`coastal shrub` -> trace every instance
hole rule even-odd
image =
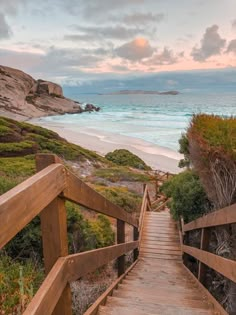
[[[224,207],[236,202],[236,122],[236,118],[231,117],[229,118],[203,114],[194,115],[187,131],[187,136],[189,144],[189,157],[194,168],[198,173],[209,199],[214,205],[216,209]]]
[[[184,155],[184,158],[180,160],[179,165],[180,168],[184,168],[185,167],[189,168],[190,166],[189,149],[189,142],[186,134],[182,134],[180,139],[179,140],[179,144],[180,148],[179,149],[179,153],[180,153]]]
[[[95,185],[94,187],[95,189],[109,200],[115,204],[119,206],[128,212],[139,212],[141,204],[142,199],[141,196],[133,192],[130,192],[127,188],[123,187],[115,187],[109,186],[111,187],[101,186]]]
[[[30,141],[21,141],[23,142],[9,143],[0,143],[0,156],[4,157],[17,156],[22,156],[36,153],[37,151],[37,146],[34,142]]]
[[[0,178],[0,195],[2,195],[3,194],[17,185],[17,182],[11,179],[6,178],[2,176]]]
[[[177,221],[182,215],[185,222],[191,221],[199,217],[203,214],[209,211],[210,207],[210,203],[207,197],[203,187],[198,176],[195,172],[189,170],[181,173],[173,177],[162,185],[160,189],[168,198],[171,198],[170,205],[170,210],[173,217]]]
[[[67,217],[67,225],[68,239],[70,252],[75,253],[110,245],[114,244],[114,234],[111,227],[110,221],[104,216],[99,216],[95,219],[91,220],[85,219],[80,210],[79,206],[73,204],[69,202],[66,203]],[[9,256],[15,259],[22,260],[30,258],[42,262],[42,246],[40,225],[40,221],[39,217],[36,217],[6,245],[4,249]]]
[[[13,260],[5,255],[1,254],[0,257],[0,314],[22,314],[26,308],[31,299],[38,289],[40,285],[43,280],[43,274],[41,270],[35,265],[30,261],[26,261],[23,265]]]
[[[68,142],[62,138],[56,133],[52,131],[42,127],[36,126],[23,122],[18,122],[11,119],[0,117],[0,124],[2,121],[3,131],[4,133],[8,131],[12,133],[12,138],[7,139],[6,137],[1,138],[1,133],[0,136],[0,156],[23,156],[40,152],[45,153],[52,153],[56,154],[65,159],[70,160],[75,160],[82,161],[87,160],[91,161],[96,164],[103,163],[107,165],[112,165],[108,160],[92,151],[85,149],[82,147]]]
[[[136,155],[125,149],[119,149],[112,152],[107,153],[105,157],[110,161],[118,165],[127,166],[143,170],[151,170],[151,168],[145,164],[145,162]]]
[[[18,177],[26,178],[36,173],[35,161],[34,156],[30,155],[29,156],[23,157],[18,157],[0,158],[0,174],[13,178],[17,180],[22,179]]]
[[[146,182],[150,180],[150,176],[149,175],[138,172],[136,172],[124,167],[111,167],[109,168],[103,168],[95,170],[94,175],[97,177],[103,178],[108,180],[112,182],[122,181],[139,182]]]

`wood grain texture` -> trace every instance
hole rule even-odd
[[[117,220],[117,244],[125,243],[125,222],[120,220]],[[118,262],[117,260],[118,266],[118,277],[120,277],[125,271],[125,255],[121,255],[123,256],[118,257]]]
[[[122,281],[129,273],[134,267],[137,264],[138,260],[136,260],[125,272],[124,274],[120,276],[117,280],[112,283],[109,287],[96,301],[84,314],[85,315],[96,315],[98,311],[99,306],[105,304],[108,296],[112,296],[114,291],[118,289],[118,286]]]
[[[63,165],[55,164],[50,166],[23,182],[0,197],[0,249],[20,231],[36,216],[53,200],[66,188],[66,180]]]
[[[207,299],[193,282],[185,271],[181,258],[180,242],[178,236],[178,231],[175,224],[172,225],[171,236],[169,229],[165,229],[166,224],[174,223],[173,222],[167,210],[163,213],[153,213],[145,212],[143,223],[146,236],[141,238],[140,251],[139,259],[137,264],[119,285],[118,290],[114,290],[112,296],[108,296],[105,305],[99,307],[98,315],[119,315],[123,314],[136,315],[159,314],[171,315],[175,314],[188,315],[193,315],[214,314],[213,306],[209,305]],[[160,230],[150,225],[150,218],[157,221],[164,215],[167,221],[160,223],[166,232],[160,236]],[[154,241],[149,240],[150,236]]]
[[[188,254],[194,257],[209,267],[213,269],[223,275],[227,278],[234,282],[236,282],[236,261],[230,260],[208,252],[192,247],[184,245],[183,246],[183,251]]]
[[[227,207],[213,212],[208,214],[193,221],[189,223],[184,225],[184,230],[185,232],[190,231],[196,229],[223,225],[228,224],[236,223],[236,204]]]
[[[44,261],[44,265],[46,274],[48,274],[51,269],[56,262],[59,257],[64,257],[68,255],[67,223],[67,215],[65,205],[65,200],[58,197],[56,197],[40,214],[42,237],[43,249]],[[67,315],[72,314],[72,301],[70,288],[69,283],[67,283],[53,312],[53,315]],[[52,163],[60,163],[61,161],[57,156],[48,154],[41,154],[36,156],[36,168],[38,172]],[[47,193],[45,190],[45,194]]]
[[[99,249],[93,250],[86,252],[67,256],[69,275],[69,281],[74,281],[86,274],[93,271],[111,261],[128,252],[133,250],[138,247],[139,241],[135,241],[133,242],[128,242],[123,244],[119,244]]]
[[[67,282],[67,263],[65,258],[59,258],[51,270],[35,295],[28,306],[23,315],[43,315],[48,314],[46,315],[52,314],[53,311],[58,302],[59,299],[63,292]]]

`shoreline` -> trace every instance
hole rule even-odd
[[[113,151],[116,149],[127,149],[141,158],[147,165],[151,166],[153,170],[159,170],[178,174],[181,170],[178,166],[179,161],[182,157],[182,155],[170,149],[162,147],[144,140],[127,136],[114,134],[91,128],[87,127],[81,127],[77,125],[67,125],[62,123],[48,122],[44,121],[41,119],[32,119],[27,122],[52,130],[68,141],[81,146],[87,149],[94,151],[104,157],[109,152]]]

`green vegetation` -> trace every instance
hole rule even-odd
[[[110,187],[95,185],[94,188],[95,189],[109,200],[115,204],[121,207],[127,211],[128,212],[137,212],[140,208],[141,203],[142,199],[138,194],[131,192],[125,187]]]
[[[0,258],[0,314],[22,314],[26,306],[32,298],[35,293],[40,285],[42,281],[43,277],[42,271],[35,267],[36,266],[29,262],[24,263],[24,266],[18,262],[14,261],[5,255],[1,255]]]
[[[151,168],[145,164],[143,160],[142,160],[136,155],[125,149],[119,149],[109,153],[105,156],[106,158],[107,159],[118,165],[127,166],[143,170],[150,170]]]
[[[188,156],[194,169],[198,174],[200,178],[208,197],[214,205],[215,208],[222,208],[236,202],[236,189],[235,185],[236,179],[236,118],[227,118],[211,115],[200,114],[194,116],[187,131],[186,136],[188,140]]]
[[[125,167],[109,167],[111,168],[106,168],[96,169],[94,173],[95,176],[106,179],[112,182],[122,181],[139,182],[146,182],[150,180],[150,176],[147,175],[139,172],[136,172]]]
[[[58,155],[63,158],[68,160],[72,160],[83,161],[87,159],[95,163],[101,162],[107,165],[111,164],[104,158],[100,156],[94,152],[83,148],[77,145],[72,144],[68,142],[64,139],[60,137],[54,132],[41,127],[32,125],[24,122],[19,122],[9,119],[1,117],[0,120],[0,157],[23,156],[40,152],[44,152],[45,153],[50,152]],[[8,138],[4,137],[9,141],[5,141],[1,135],[6,136],[6,132],[12,136]]]
[[[26,123],[0,117],[0,195],[6,192],[35,173],[35,153],[41,152],[58,154],[62,159],[78,162],[87,161],[96,168],[95,172],[95,176],[114,182],[117,181],[135,181],[142,182],[150,180],[148,176],[137,170],[132,170],[127,167],[114,166],[113,162],[109,161],[93,152],[76,145],[70,143],[58,136],[55,132]],[[2,249],[0,259],[0,314],[21,314],[37,289],[41,282],[43,277],[41,270],[43,265],[40,220],[37,216]],[[66,205],[69,249],[70,253],[80,252],[111,245],[114,243],[115,239],[111,224],[108,218],[102,215],[97,215],[90,218],[89,212],[86,212],[86,219],[79,207],[67,201]],[[136,212],[140,207],[141,201],[141,197],[125,188],[121,187],[108,187],[96,185],[96,189],[114,203],[122,207],[129,212]]]
[[[210,205],[203,187],[200,181],[198,176],[194,172],[189,170],[179,174],[175,176],[169,180],[165,182],[161,188],[161,191],[165,193],[167,197],[172,198],[170,204],[170,209],[174,219],[177,220],[182,216],[183,216],[185,223],[193,220],[210,210]]]

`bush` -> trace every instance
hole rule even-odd
[[[22,314],[26,308],[28,304],[39,287],[43,279],[43,273],[39,270],[29,261],[25,262],[23,267],[19,262],[14,261],[10,258],[4,255],[0,255],[0,314]]]
[[[139,169],[146,170],[151,170],[151,168],[145,164],[146,163],[142,160],[136,155],[125,149],[120,149],[116,150],[105,155],[107,156],[104,157],[110,161],[118,165],[127,166],[128,166]]]
[[[98,177],[106,179],[112,182],[124,181],[141,182],[146,182],[150,180],[150,176],[149,176],[145,174],[135,172],[127,168],[123,167],[112,167],[110,168],[103,168],[95,170],[94,175]]]
[[[194,168],[198,173],[209,199],[214,205],[216,209],[222,208],[236,202],[236,188],[235,184],[236,180],[236,118],[225,118],[213,115],[198,114],[200,115],[194,115],[187,131],[187,136],[189,144],[189,157]]]
[[[128,189],[124,187],[108,187],[95,185],[94,188],[105,197],[109,200],[115,204],[119,206],[128,212],[138,212],[140,209],[140,207],[142,199],[138,194],[128,191]]]
[[[114,234],[111,228],[110,222],[106,217],[99,215],[96,220],[86,220],[81,213],[79,206],[75,205],[70,202],[66,202],[67,218],[67,226],[69,251],[73,253],[80,252],[97,248],[114,244]],[[5,250],[9,256],[20,261],[27,258],[33,259],[42,262],[43,253],[42,248],[40,221],[39,217],[36,217],[5,246]]]
[[[210,210],[210,204],[205,193],[198,176],[192,171],[188,170],[175,176],[169,180],[164,183],[161,188],[161,191],[165,193],[168,198],[172,198],[170,205],[170,210],[173,217],[177,221],[182,215],[185,222],[191,221],[199,217]]]

